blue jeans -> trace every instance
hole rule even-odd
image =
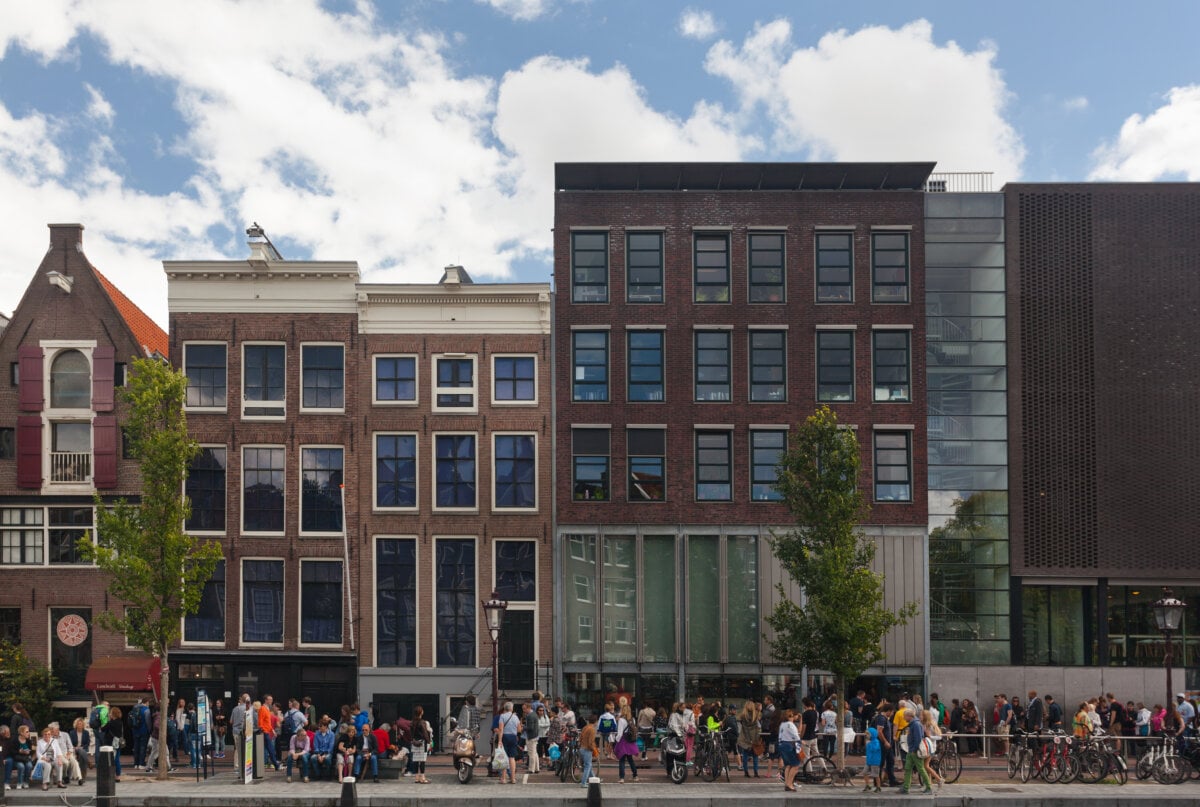
[[[286,757],[286,775],[291,778],[294,761],[301,774],[306,777],[309,775],[308,770],[308,758],[310,755],[306,753],[296,758],[289,752]]]
[[[754,776],[758,776],[758,769],[757,758],[752,749],[743,748],[739,748],[743,771],[748,774],[751,759],[753,763]]]
[[[581,750],[580,752],[583,763],[583,769],[581,779],[581,786],[587,788],[589,778],[592,776],[593,754],[591,750]]]
[[[637,768],[633,755],[627,755],[620,756],[619,761],[619,778],[623,780],[625,776],[625,769],[626,761],[628,761],[630,769],[632,773],[632,777],[636,780],[638,775]]]
[[[274,737],[263,734],[264,755],[266,759],[266,763],[276,769],[280,768],[276,753]]]
[[[27,784],[31,776],[33,767],[33,763],[29,761],[14,760],[14,766],[17,772],[17,778],[18,784]]]
[[[334,757],[332,753],[326,755],[324,761],[319,760],[316,753],[311,752],[306,754],[303,760],[303,765],[304,775],[319,779],[331,777],[334,763]]]
[[[360,756],[355,760],[354,774],[357,779],[364,768],[365,763],[369,764],[372,777],[378,779],[378,758],[376,754],[372,754],[369,756]]]
[[[134,735],[133,742],[133,755],[135,767],[143,767],[146,763],[149,738],[149,734],[141,734],[139,735]]]

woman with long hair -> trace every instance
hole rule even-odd
[[[754,777],[758,779],[758,758],[754,750],[755,744],[761,742],[760,737],[759,715],[755,702],[751,700],[747,700],[737,718],[738,731],[737,736],[737,746],[741,759],[742,769],[745,777],[749,777],[750,764],[753,760]]]
[[[927,738],[931,740],[931,754],[923,759],[925,769],[931,781],[936,781],[939,789],[945,782],[944,778],[934,770],[931,764],[933,754],[936,750],[936,745],[942,735],[935,716],[937,715],[936,710],[923,709],[919,710],[921,724]]]
[[[412,760],[414,768],[414,783],[426,784],[430,782],[426,776],[426,759],[431,739],[428,729],[428,725],[424,719],[423,706],[415,705],[411,722],[412,752]]]

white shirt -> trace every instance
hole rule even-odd
[[[820,730],[822,734],[837,734],[837,715],[832,709],[828,709],[821,713],[822,726]]]
[[[58,745],[52,737],[50,740],[39,739],[37,743],[37,756],[38,760],[48,757],[51,762],[55,761],[59,758],[60,750]]]
[[[66,756],[71,756],[74,752],[74,748],[69,736],[66,732],[60,731],[59,735],[55,739],[62,754]]]
[[[1148,726],[1151,718],[1151,712],[1148,708],[1144,708],[1138,711],[1135,722],[1136,726]]]
[[[1185,700],[1177,704],[1177,710],[1186,725],[1191,722],[1195,715],[1195,711],[1191,704],[1186,700]]]
[[[789,742],[795,743],[800,741],[800,736],[794,722],[785,720],[780,725],[778,740],[780,743]]]

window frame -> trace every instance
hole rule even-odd
[[[287,343],[283,341],[249,341],[241,343],[241,419],[256,421],[281,421],[287,418],[287,397],[288,393],[287,372]],[[247,414],[247,408],[269,408],[260,404],[275,404],[275,400],[250,400],[247,395],[247,381],[248,377],[246,355],[248,349],[259,347],[275,347],[283,349],[283,393],[277,404],[281,411],[277,414]]]
[[[420,449],[420,431],[376,431],[371,433],[372,451],[372,512],[415,512],[419,510],[420,492],[420,465],[419,461]],[[378,444],[378,437],[392,437],[393,436],[406,437],[411,436],[414,440],[413,460],[414,464],[413,484],[414,490],[413,505],[406,507],[392,507],[380,505],[378,494],[379,490],[378,465],[379,461]]]
[[[856,302],[855,285],[855,231],[850,228],[843,229],[817,230],[814,235],[814,299],[816,304],[844,305]],[[848,253],[848,268],[849,280],[848,284],[821,283],[821,273],[823,268],[832,269],[841,268],[836,266],[823,267],[821,261],[822,254],[835,252],[839,253],[844,251]],[[844,249],[840,248],[821,248],[821,241],[824,236],[846,236],[849,240],[849,245]],[[848,298],[842,299],[822,297],[821,289],[822,285],[844,287],[849,289]]]
[[[539,374],[538,363],[538,353],[492,353],[491,358],[491,405],[496,406],[508,407],[525,406],[537,406],[539,401],[538,378]],[[533,397],[528,399],[521,399],[515,398],[511,400],[497,398],[496,384],[499,379],[496,367],[498,359],[530,359],[533,364],[532,386],[533,390]]]
[[[693,403],[699,403],[728,404],[732,402],[733,376],[732,341],[732,330],[725,328],[695,328],[693,334]],[[701,398],[699,389],[701,382],[699,378],[701,367],[717,367],[722,365],[717,364],[700,362],[700,341],[703,336],[709,336],[715,334],[724,335],[726,359],[724,366],[726,370],[726,385],[728,389],[726,397],[717,399]],[[720,348],[706,347],[703,350],[717,350]],[[705,382],[710,386],[716,385]]]
[[[915,483],[913,467],[913,431],[909,429],[876,429],[872,436],[872,500],[877,504],[912,504],[915,500]],[[906,461],[903,466],[906,470],[907,476],[908,497],[896,499],[880,498],[878,494],[880,485],[879,472],[880,467],[902,467],[895,463],[880,464],[879,459],[879,451],[896,451],[897,447],[879,447],[879,437],[903,436],[905,444],[903,448],[906,455]],[[886,484],[897,484],[890,482]]]
[[[287,461],[287,448],[285,444],[266,444],[252,443],[240,445],[239,468],[239,533],[243,535],[283,537],[286,533],[287,489],[286,469]],[[246,525],[246,506],[245,502],[246,486],[246,450],[251,449],[280,449],[283,453],[283,460],[281,466],[283,481],[280,488],[283,501],[281,507],[281,528],[277,531],[269,531],[247,530]]]
[[[571,403],[608,403],[612,397],[611,390],[611,366],[612,362],[611,347],[611,335],[609,330],[593,329],[589,330],[571,330]],[[603,398],[583,398],[579,396],[581,384],[578,371],[580,366],[587,367],[601,366],[591,363],[583,365],[578,364],[577,355],[580,349],[577,344],[578,337],[582,335],[602,335],[604,339],[603,351],[604,355],[604,382],[584,381],[581,385],[586,389],[595,389],[603,386]],[[582,350],[596,350],[601,348],[586,347]]]
[[[753,403],[767,403],[772,404],[787,403],[789,398],[787,361],[788,347],[788,330],[772,328],[752,328],[747,331],[748,380],[748,402]],[[782,396],[778,398],[755,398],[755,386],[768,386],[768,384],[757,384],[754,379],[754,372],[756,367],[779,367],[782,371],[782,380],[778,383],[781,388]],[[753,344],[756,335],[771,334],[780,337],[780,345],[778,349],[782,353],[781,361],[777,364],[759,364],[755,362],[756,351]],[[777,348],[761,348],[758,350],[774,350]]]
[[[27,567],[44,568],[50,566],[48,558],[49,552],[48,542],[49,516],[47,507],[16,504],[11,506],[0,507],[0,511],[16,510],[22,512],[21,523],[15,524],[4,524],[0,521],[0,533],[19,533],[20,541],[19,550],[23,559],[28,549],[33,550],[26,542],[27,533],[37,532],[38,537],[37,551],[40,555],[40,560],[36,562],[27,562],[23,561],[11,563],[3,561],[3,550],[0,548],[0,568],[10,568],[14,569]],[[39,520],[36,524],[24,523],[24,511],[37,512]]]
[[[346,570],[345,559],[338,557],[301,556],[298,560],[297,587],[296,601],[297,607],[297,632],[296,637],[297,647],[319,649],[340,649],[345,646],[347,633],[346,592]],[[339,607],[340,615],[339,628],[341,635],[341,642],[304,642],[304,567],[306,563],[334,563],[341,567],[339,581],[340,592]]]
[[[817,329],[815,341],[816,363],[816,402],[821,403],[852,403],[857,400],[856,351],[857,330],[849,328],[830,329]],[[821,390],[822,386],[822,370],[827,367],[822,361],[822,339],[827,335],[847,336],[849,340],[850,364],[850,397],[846,399],[841,399],[822,397]],[[831,351],[839,351],[845,348],[824,348]],[[832,369],[841,365],[827,365]]]
[[[626,330],[626,401],[631,403],[646,404],[664,403],[666,399],[666,346],[665,329],[641,328],[635,328]],[[635,365],[632,354],[634,349],[633,343],[635,336],[656,335],[659,341],[657,348],[660,357],[658,361],[660,398],[633,398],[632,393],[633,387],[652,386],[652,382],[633,381],[632,370]],[[637,363],[637,367],[650,367],[655,365]],[[641,350],[650,350],[653,348],[637,348]]]
[[[223,503],[223,520],[224,527],[220,530],[204,530],[188,528],[186,519],[183,527],[190,535],[225,535],[228,531],[228,522],[229,514],[228,509],[229,459],[229,449],[227,443],[216,444],[200,443],[198,447],[202,450],[219,449],[225,452],[224,468]],[[188,482],[188,478],[184,479],[184,491],[186,496]],[[189,465],[189,478],[191,470]],[[197,457],[201,456],[198,452]]]
[[[665,300],[665,230],[656,230],[626,229],[625,250],[626,303],[632,305],[648,305],[663,304]],[[657,284],[639,283],[631,283],[632,267],[630,258],[635,252],[639,254],[648,254],[654,251],[649,249],[634,249],[631,245],[632,239],[638,236],[656,236],[658,240],[658,280]],[[656,286],[658,290],[656,299],[634,299],[633,288],[652,288]],[[643,269],[649,267],[637,267]]]
[[[608,229],[598,229],[582,228],[570,232],[569,240],[571,279],[571,303],[584,305],[595,304],[609,304],[611,296],[610,288],[611,282],[611,237]],[[586,249],[581,251],[590,253],[602,252],[604,258],[602,283],[580,283],[578,277],[577,254],[580,250],[576,245],[576,239],[580,236],[602,236],[604,240],[603,250]],[[581,288],[603,288],[602,299],[581,299],[577,291]]]
[[[508,543],[529,544],[533,547],[533,598],[528,600],[508,600],[510,609],[537,611],[539,606],[540,556],[539,542],[535,538],[515,537],[505,537],[492,540],[492,591],[498,591],[498,555],[499,545]],[[537,644],[536,629],[537,618],[535,615],[535,659],[536,657]]]
[[[478,604],[480,591],[480,562],[478,537],[473,535],[434,535],[433,540],[433,550],[431,554],[432,573],[431,580],[434,596],[434,605],[432,610],[433,620],[432,630],[433,634],[433,648],[431,663],[432,668],[442,667],[446,669],[473,669],[478,667],[480,660],[480,617]],[[474,632],[474,663],[470,665],[438,665],[438,627],[439,617],[437,609],[438,595],[438,569],[437,550],[439,541],[468,541],[474,546],[474,591],[473,602],[475,603],[473,624]]]
[[[341,414],[346,411],[347,377],[346,368],[347,351],[346,346],[343,342],[318,341],[314,342],[300,342],[299,412],[303,414]],[[305,380],[306,367],[305,360],[306,348],[336,347],[341,348],[341,384],[342,405],[337,407],[309,407],[305,405],[304,400],[307,387]]]
[[[343,528],[337,531],[317,530],[304,530],[304,483],[305,473],[304,460],[305,452],[311,450],[335,450],[341,452],[342,459],[341,474],[342,481],[339,485],[344,484],[346,469],[346,449],[344,445],[336,444],[308,444],[302,443],[297,447],[298,477],[299,489],[297,507],[297,515],[298,519],[297,534],[302,537],[340,537],[344,534],[346,519],[345,506],[341,502],[342,498],[341,493],[342,489],[339,489],[339,503]]]
[[[659,426],[648,426],[626,425],[626,500],[632,503],[643,504],[654,504],[668,501],[667,490],[667,429]],[[658,458],[662,464],[662,497],[657,499],[651,498],[636,498],[631,494],[637,486],[633,477],[635,458]],[[661,455],[642,453],[633,453],[631,446],[633,440],[629,434],[633,431],[657,431],[661,433],[663,445],[663,451]]]
[[[538,438],[537,433],[532,431],[506,431],[492,432],[491,449],[491,473],[492,477],[491,508],[492,513],[537,513],[540,508],[540,464]],[[500,437],[527,437],[532,440],[533,448],[533,498],[534,504],[530,507],[508,507],[499,505],[499,498],[497,488],[499,481],[499,475],[497,471],[497,464],[499,460],[497,442]]]
[[[225,375],[225,404],[221,406],[194,406],[187,404],[187,392],[185,388],[185,402],[184,409],[188,412],[200,412],[223,413],[228,412],[229,388],[229,344],[223,341],[209,340],[188,340],[183,343],[183,358],[182,367],[185,377],[189,368],[188,351],[191,346],[219,346],[224,348],[225,359],[224,363]],[[188,388],[191,389],[190,376]]]
[[[69,530],[75,531],[82,530],[83,534],[91,536],[93,546],[97,545],[97,538],[98,528],[95,507],[90,505],[85,506],[59,505],[50,504],[45,507],[44,545],[43,554],[45,567],[62,567],[95,568],[95,562],[76,561],[72,562],[56,562],[52,560],[53,547],[51,534],[56,528],[60,531]],[[55,510],[88,510],[91,514],[91,519],[88,525],[54,525],[52,515]],[[77,550],[72,542],[72,554],[77,555]]]
[[[431,355],[431,397],[430,402],[431,412],[443,414],[477,414],[479,410],[479,372],[478,353],[437,353]],[[466,387],[439,387],[439,362],[444,360],[449,361],[470,361],[472,380],[469,394]],[[460,396],[468,394],[471,396],[471,406],[442,406],[438,404],[438,395],[451,395]]]
[[[871,232],[871,261],[872,303],[883,305],[901,305],[911,303],[911,233],[907,230],[883,229],[876,229]],[[889,282],[881,283],[877,277],[877,271],[880,267],[877,262],[877,256],[880,252],[887,253],[895,253],[902,252],[904,256],[903,269],[904,279],[902,283]],[[882,236],[901,236],[904,240],[903,249],[889,248],[880,249],[877,245],[877,239]],[[880,299],[877,291],[880,287],[887,288],[903,288],[903,299]]]
[[[693,466],[693,498],[696,503],[729,503],[735,501],[734,490],[734,435],[732,429],[718,428],[695,428],[693,438],[694,455]],[[724,498],[701,498],[700,493],[700,487],[702,483],[700,476],[701,467],[717,467],[715,463],[700,463],[700,436],[725,435],[726,441],[725,451],[727,456],[725,466],[727,470],[726,484],[729,489],[729,495]]]
[[[411,353],[383,353],[371,355],[372,379],[372,405],[381,406],[417,406],[420,398],[419,371],[419,355]],[[411,399],[380,399],[378,395],[379,373],[378,363],[379,359],[411,359],[413,367],[413,395]]]
[[[749,498],[752,503],[768,504],[775,503],[781,503],[784,497],[776,491],[776,497],[770,498],[755,498],[755,485],[769,484],[774,485],[774,481],[770,483],[760,481],[756,475],[756,471],[761,465],[755,462],[755,453],[756,449],[755,440],[759,435],[783,435],[783,445],[781,449],[781,459],[788,449],[789,430],[785,428],[750,428],[749,433],[749,478],[750,483]],[[766,450],[773,447],[762,447]],[[779,478],[776,473],[775,482]]]
[[[913,403],[913,364],[912,335],[911,330],[892,327],[873,328],[871,338],[872,360],[872,402],[878,404],[898,403],[902,404]],[[904,339],[904,350],[906,358],[904,365],[906,378],[904,382],[905,392],[903,397],[894,397],[880,398],[878,390],[878,376],[880,367],[900,367],[896,364],[880,365],[879,360],[880,349],[878,345],[879,337],[901,335]],[[884,347],[883,350],[894,351],[899,349],[895,347]]]
[[[431,432],[430,446],[432,462],[431,507],[434,512],[451,513],[477,513],[480,509],[479,468],[481,462],[479,433],[475,431],[462,431],[447,430]],[[467,437],[474,438],[474,452],[472,461],[474,466],[474,472],[472,480],[475,502],[470,506],[439,506],[437,502],[439,485],[438,480],[438,458],[437,453],[438,439],[442,437]]]
[[[415,669],[419,668],[420,640],[420,631],[422,612],[420,605],[422,593],[421,578],[421,543],[418,535],[394,534],[380,534],[374,536],[372,562],[372,606],[375,617],[372,621],[373,653],[374,666],[380,669]],[[414,584],[413,616],[414,624],[413,647],[413,663],[409,665],[385,665],[381,662],[379,652],[380,647],[379,632],[379,565],[378,561],[380,541],[411,541],[413,546]]]
[[[693,304],[707,305],[714,304],[732,304],[732,240],[730,231],[697,230],[692,234],[692,260]],[[699,250],[699,244],[702,239],[720,239],[724,241],[725,269],[725,283],[716,283],[700,282],[698,257],[701,252],[714,253],[719,250]],[[725,289],[725,299],[701,299],[701,289],[706,288],[718,289],[722,287]]]
[[[16,428],[11,426],[0,427],[0,459],[6,459],[15,460],[17,457],[16,444]]]
[[[287,564],[285,558],[274,556],[256,556],[239,557],[239,579],[238,614],[239,633],[238,640],[239,647],[283,648],[286,638],[286,594]],[[245,565],[247,561],[254,562],[268,561],[278,563],[282,571],[280,586],[281,596],[280,600],[281,620],[280,640],[276,642],[257,642],[247,641],[245,637],[245,605],[246,595],[245,586],[246,582]],[[228,565],[225,572],[228,576]]]
[[[787,303],[787,230],[777,229],[752,228],[747,231],[746,237],[747,285],[747,303],[754,305],[782,305]],[[756,283],[754,279],[755,266],[753,257],[755,252],[753,243],[755,236],[774,236],[780,238],[780,244],[778,250],[780,258],[780,280],[779,284],[767,283]],[[778,288],[779,299],[773,300],[755,300],[755,288]],[[773,252],[777,250],[759,250],[765,252]]]
[[[612,473],[612,429],[607,427],[571,426],[571,499],[573,503],[585,502],[593,504],[612,501],[613,486]],[[606,461],[604,475],[607,481],[603,498],[581,498],[576,495],[576,488],[578,484],[577,460],[582,457],[604,457]],[[575,438],[575,431],[604,431],[607,435],[608,449],[606,454],[590,453],[580,453],[576,451]]]
[[[183,617],[181,626],[180,641],[181,646],[194,647],[201,647],[222,648],[226,647],[228,636],[227,628],[229,597],[229,570],[230,564],[227,558],[222,558],[217,564],[224,563],[224,579],[222,583],[224,587],[224,600],[222,632],[224,637],[219,641],[187,640],[187,622],[188,616]],[[210,578],[202,587],[201,600],[203,600],[204,588],[214,581]],[[214,565],[214,574],[217,569]]]

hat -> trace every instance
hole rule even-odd
[[[1186,699],[1186,697],[1185,693],[1181,692],[1177,693],[1176,692],[1176,697],[1180,699]]]

